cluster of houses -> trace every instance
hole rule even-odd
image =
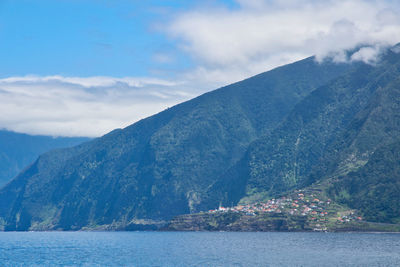
[[[340,215],[337,219],[338,222],[344,223],[354,221],[362,221],[362,217],[357,215],[353,212],[350,212],[343,215]]]
[[[328,218],[336,218],[338,223],[343,223],[358,220],[362,220],[362,218],[357,216],[353,213],[349,212],[337,217],[338,214],[336,209],[330,207],[332,201],[330,199],[320,200],[315,194],[306,194],[303,190],[297,191],[289,197],[284,197],[276,199],[272,199],[267,201],[244,205],[239,205],[232,207],[223,207],[221,206],[217,209],[208,211],[209,213],[228,212],[240,212],[252,216],[262,213],[282,213],[290,215],[307,216],[311,223],[318,228],[324,229],[320,226],[326,225]]]

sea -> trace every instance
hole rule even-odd
[[[0,266],[400,266],[400,234],[380,233],[294,233],[272,232],[0,232]]]

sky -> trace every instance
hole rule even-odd
[[[338,62],[362,61],[374,65],[384,49],[400,42],[400,2],[390,0],[328,0],[324,1],[310,0],[153,0],[0,0],[0,128],[25,133],[58,136],[100,136],[116,128],[123,128],[141,119],[206,92],[282,65],[314,55],[319,62],[328,58]],[[359,49],[351,58],[347,58],[344,51],[355,48]]]

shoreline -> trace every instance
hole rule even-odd
[[[128,233],[126,232],[139,233],[313,233],[336,234],[400,234],[400,232],[392,232],[362,231],[209,231],[205,230],[201,231],[172,231],[168,230],[146,231],[147,230],[142,231],[138,230],[132,231],[126,230],[108,231],[86,230],[69,231],[55,230],[48,230],[44,231],[0,231],[0,235],[2,233],[114,233],[123,232]]]

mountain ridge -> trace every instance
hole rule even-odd
[[[125,224],[138,219],[167,219],[179,214],[193,212],[199,210],[207,188],[220,173],[240,159],[248,144],[260,134],[272,130],[300,99],[319,86],[346,71],[351,65],[328,63],[320,64],[309,58],[274,70],[206,94],[138,122],[122,130],[116,130],[103,137],[77,147],[43,155],[34,164],[0,192],[0,202],[9,204],[0,206],[0,217],[4,218],[5,230],[52,229],[74,230],[91,225],[111,224],[115,221]],[[44,193],[38,193],[39,188],[48,188]]]
[[[90,140],[90,138],[81,137],[81,138],[60,137],[56,137],[35,135],[31,135],[4,130],[0,130],[0,187],[4,186],[7,183],[21,171],[35,160],[39,155],[51,150],[61,148],[73,146],[86,141]]]

